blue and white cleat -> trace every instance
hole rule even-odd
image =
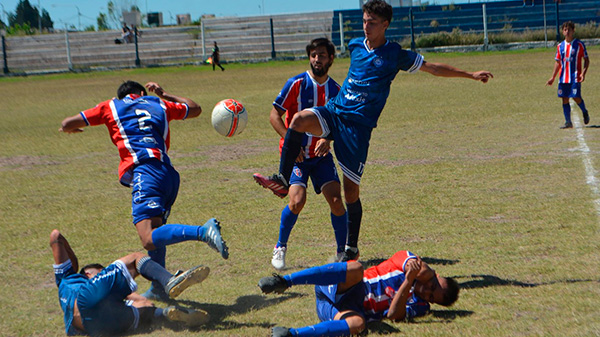
[[[203,226],[206,230],[203,237],[198,238],[202,241],[205,242],[212,248],[221,254],[224,259],[228,259],[229,255],[228,250],[226,243],[222,238],[220,230],[221,230],[220,224],[221,223],[214,218],[210,218]]]

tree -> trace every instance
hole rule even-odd
[[[99,13],[98,17],[97,18],[97,23],[98,31],[100,31],[109,30],[110,28],[107,21],[107,15],[104,13]]]
[[[116,27],[121,27],[122,13],[124,11],[136,11],[140,12],[139,8],[137,5],[137,0],[113,0],[115,1],[110,0],[107,4],[107,16],[111,23],[111,26]]]
[[[40,16],[38,9],[34,7],[30,4],[29,0],[20,0],[16,8],[15,13],[9,13],[8,16],[9,26],[13,27],[17,25],[21,26],[38,27],[39,20]],[[43,9],[41,18],[42,28],[53,28],[53,23],[48,12]]]

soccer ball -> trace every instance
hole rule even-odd
[[[231,137],[241,133],[245,129],[248,119],[247,112],[243,105],[238,101],[234,99],[225,99],[216,104],[212,112],[212,124],[215,130],[220,134],[227,137]]]

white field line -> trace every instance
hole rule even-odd
[[[600,217],[600,181],[595,176],[596,171],[593,166],[592,160],[590,154],[590,150],[585,140],[584,133],[584,127],[581,125],[579,117],[579,109],[575,103],[571,101],[571,114],[575,125],[575,129],[577,133],[577,139],[579,146],[579,150],[582,154],[582,158],[586,173],[586,182],[589,186],[593,194],[596,212]]]

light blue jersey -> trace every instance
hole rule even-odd
[[[387,41],[384,45],[372,50],[367,47],[366,38],[358,38],[350,41],[348,46],[351,57],[351,63],[348,74],[339,94],[333,99],[329,101],[328,105],[333,105],[334,109],[341,117],[372,128],[376,127],[378,119],[384,107],[390,91],[391,84],[397,73],[401,70],[411,73],[417,72],[423,63],[423,56],[417,53],[403,49],[398,43]]]

